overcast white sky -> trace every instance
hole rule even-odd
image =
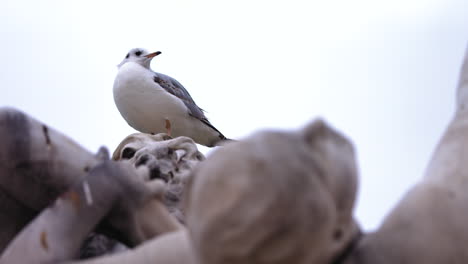
[[[70,136],[94,152],[101,144],[113,149],[127,135],[133,132],[120,115],[113,102],[112,87],[118,64],[130,48],[139,47],[163,51],[152,63],[153,69],[176,78],[188,89],[199,106],[206,110],[212,123],[227,136],[239,139],[257,130],[267,128],[296,129],[318,116],[322,116],[351,139],[357,148],[360,171],[360,188],[356,216],[367,231],[376,228],[385,215],[414,183],[420,179],[433,149],[452,115],[456,84],[461,61],[468,42],[468,2],[464,0],[426,0],[258,1],[241,0],[235,1],[47,1],[0,0],[0,106],[13,106],[23,110]]]

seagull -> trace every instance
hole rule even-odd
[[[228,140],[222,133],[211,124],[204,114],[202,109],[198,107],[186,89],[176,80],[170,76],[155,72],[151,70],[150,65],[151,60],[162,52],[159,51],[151,53],[144,49],[136,48],[130,50],[122,61],[118,66],[118,72],[114,82],[113,90],[114,100],[119,111],[129,125],[140,132],[152,134],[161,133],[166,133],[173,137],[184,136],[190,137],[199,144],[212,147],[223,141]]]

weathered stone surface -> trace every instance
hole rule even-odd
[[[58,195],[64,192],[74,183],[78,181],[92,168],[100,162],[100,158],[89,152],[70,139],[53,129],[22,112],[12,108],[0,108],[0,149],[0,204],[1,208],[0,221],[0,253],[13,237],[18,232],[43,209],[55,200]]]
[[[135,170],[132,165],[127,162],[104,161],[91,170],[81,181],[73,185],[52,204],[45,209],[21,231],[3,252],[0,258],[0,263],[54,263],[71,259],[76,256],[82,242],[89,232],[100,222],[105,218],[104,224],[110,227],[121,240],[129,246],[135,246],[143,242],[167,231],[175,231],[178,227],[175,219],[171,222],[176,224],[171,226],[167,219],[170,215],[158,200],[162,196],[163,186],[158,180],[146,183],[141,179],[149,172],[141,170]]]

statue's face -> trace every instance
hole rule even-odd
[[[195,164],[204,159],[203,154],[199,152],[193,140],[186,137],[179,137],[174,139],[165,134],[150,135],[150,134],[137,133],[129,136],[122,141],[113,154],[113,160],[127,160],[134,164],[135,167],[146,166],[150,169],[150,179],[159,178],[167,182],[183,180],[189,173]]]

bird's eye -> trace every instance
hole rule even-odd
[[[128,53],[125,58],[128,59],[130,55],[129,53]]]
[[[128,147],[126,148],[124,148],[122,152],[121,158],[124,159],[131,159],[135,154],[136,150],[132,148]]]
[[[135,54],[136,56],[140,56],[142,53],[142,51],[136,51]]]

